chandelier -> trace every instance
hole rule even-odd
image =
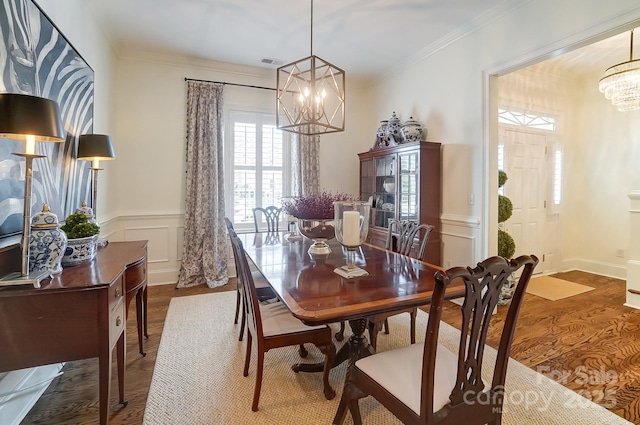
[[[628,61],[615,65],[607,69],[604,76],[599,83],[599,90],[604,94],[606,98],[611,100],[613,105],[617,107],[619,111],[630,111],[640,109],[640,60],[633,60],[633,30],[631,31],[630,52],[630,57]]]
[[[277,108],[276,123],[278,128],[282,130],[307,135],[316,135],[335,132],[344,131],[345,115],[345,72],[339,68],[313,54],[313,0],[311,0],[311,51],[310,56],[288,64],[277,69]]]

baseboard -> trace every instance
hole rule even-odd
[[[148,270],[148,285],[151,286],[167,284],[176,284],[178,280],[179,274],[179,269],[165,269],[163,270]]]
[[[609,277],[626,280],[627,274],[626,266],[602,262],[581,258],[571,258],[569,259],[565,259],[562,263],[562,270],[566,271],[571,270],[577,270]]]
[[[19,425],[27,414],[47,388],[53,379],[59,375],[63,366],[62,362],[49,365],[13,371],[0,375],[0,424],[7,425]]]

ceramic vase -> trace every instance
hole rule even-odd
[[[405,142],[421,141],[426,135],[422,124],[411,117],[411,118],[403,123],[401,131],[403,138]]]
[[[395,112],[393,112],[392,117],[388,121],[386,132],[387,138],[391,141],[395,141],[395,143],[402,143],[403,140],[401,132],[401,125],[400,121]]]
[[[62,261],[62,266],[71,266],[92,261],[96,254],[97,248],[97,243],[98,235],[94,235],[88,237],[72,239],[69,239]]]
[[[54,213],[50,212],[48,204],[44,204],[42,212],[35,214],[32,218],[29,245],[29,272],[35,271],[42,272],[47,271],[52,274],[56,274],[62,271],[61,261],[67,246],[67,238],[65,233],[60,229],[57,217]]]

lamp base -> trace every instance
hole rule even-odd
[[[1,278],[0,279],[0,286],[27,285],[27,284],[31,285],[35,288],[41,288],[40,282],[43,280],[51,277],[51,273],[47,271],[33,271],[27,275],[23,276],[18,272],[12,273]]]

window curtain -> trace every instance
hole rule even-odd
[[[291,142],[292,176],[292,194],[295,196],[306,196],[319,193],[320,188],[319,183],[319,166],[320,136],[309,136],[292,133]]]
[[[224,220],[225,212],[223,158],[223,124],[222,119],[223,85],[217,84],[187,81],[187,169],[184,243],[181,266],[177,288],[187,287],[205,283],[212,288],[228,283],[227,266],[227,232]]]

